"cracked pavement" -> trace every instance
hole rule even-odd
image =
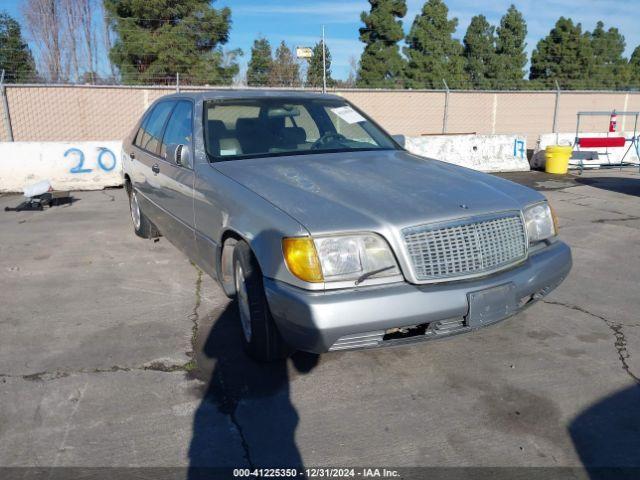
[[[336,353],[319,356],[297,354],[290,361],[264,366],[253,363],[241,352],[235,307],[210,278],[198,270],[164,238],[156,243],[135,238],[130,225],[124,190],[73,193],[78,202],[40,212],[1,213],[0,222],[0,466],[287,466],[291,465],[496,466],[640,466],[640,296],[636,292],[640,277],[640,174],[636,171],[596,171],[557,182],[534,172],[511,177],[545,190],[560,219],[562,236],[573,248],[574,268],[566,282],[542,302],[500,324],[469,335],[391,349]],[[0,208],[18,203],[18,196],[1,195]]]

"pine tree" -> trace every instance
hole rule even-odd
[[[292,52],[287,46],[283,40],[276,51],[271,70],[269,80],[269,85],[276,87],[295,87],[299,86],[300,80],[300,68]]]
[[[530,79],[542,87],[553,88],[556,80],[562,89],[580,89],[587,88],[590,82],[589,76],[593,69],[593,53],[590,40],[590,34],[582,32],[581,23],[574,24],[570,18],[560,17],[547,37],[540,40],[532,54],[530,73]]]
[[[370,13],[362,12],[361,19],[365,26],[359,30],[360,34],[360,40],[366,44],[361,57],[357,81],[358,86],[363,87],[389,88],[401,86],[403,82],[404,61],[401,57],[398,44],[404,37],[404,33],[401,20],[406,14],[407,9],[405,0],[368,0],[371,5]]]
[[[443,79],[452,88],[461,88],[469,85],[464,69],[463,47],[457,39],[452,38],[458,23],[457,18],[448,19],[448,9],[442,0],[428,0],[424,5],[420,14],[416,16],[406,41],[407,46],[404,51],[408,58],[407,75],[407,86],[411,88],[443,88]]]
[[[464,38],[465,69],[472,87],[480,89],[487,89],[491,88],[495,85],[494,76],[496,72],[496,66],[495,35],[494,37],[495,28],[491,26],[484,15],[477,15],[472,18]]]
[[[105,0],[105,8],[117,37],[109,55],[111,60],[119,69],[124,83],[175,82],[175,73],[180,73],[184,82],[216,84],[229,84],[238,70],[238,65],[233,60],[239,52],[235,51],[226,58],[232,60],[228,65],[221,47],[229,38],[231,12],[228,8],[214,9],[208,0],[184,0],[180,2],[173,0]]]
[[[524,85],[525,67],[527,62],[526,45],[525,41],[527,33],[527,26],[523,16],[512,4],[502,18],[497,31],[496,46],[495,71],[492,76],[495,80],[495,87],[503,89],[519,89]]]
[[[307,82],[310,87],[321,87],[323,84],[323,61],[322,40],[313,47],[313,55],[310,60],[307,75]],[[325,47],[325,58],[326,56],[325,66],[327,86],[333,86],[335,83],[331,76],[331,54],[329,48]]]
[[[268,40],[264,38],[257,38],[254,42],[251,52],[251,58],[248,65],[247,76],[247,84],[250,86],[267,86],[273,63],[271,46]]]
[[[10,83],[26,82],[34,79],[36,75],[36,70],[34,60],[30,50],[27,44],[22,37],[21,28],[18,22],[5,12],[0,12],[0,71],[5,70],[5,82]]]
[[[594,31],[590,34],[594,65],[593,66],[593,71],[589,78],[591,82],[589,87],[599,89],[617,89],[628,88],[630,80],[630,76],[631,72],[626,58],[623,56],[626,45],[625,39],[620,33],[617,28],[610,28],[605,31],[603,22],[599,21]]]

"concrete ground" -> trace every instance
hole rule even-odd
[[[203,275],[165,240],[145,241],[133,236],[124,190],[74,193],[75,202],[40,212],[0,212],[0,466],[246,466],[251,465],[474,466],[640,466],[640,174],[635,171],[601,171],[556,179],[535,172],[510,177],[543,190],[555,207],[561,221],[561,235],[573,248],[574,268],[568,280],[547,299],[506,322],[469,335],[397,348],[327,354],[319,357],[299,354],[289,361],[267,366],[254,364],[241,352],[236,310],[210,278]],[[18,204],[19,196],[0,196],[0,208]]]

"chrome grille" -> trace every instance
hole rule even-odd
[[[450,223],[417,226],[404,229],[403,234],[408,253],[413,265],[415,276],[419,281],[423,281],[471,276],[483,273],[487,273],[505,268],[525,258],[527,254],[527,241],[523,223],[519,212],[510,212],[505,214],[470,218]]]

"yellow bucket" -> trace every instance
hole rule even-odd
[[[566,174],[568,170],[569,161],[571,157],[573,149],[573,146],[554,145],[546,146],[545,153],[546,160],[545,165],[545,172],[553,174]]]

